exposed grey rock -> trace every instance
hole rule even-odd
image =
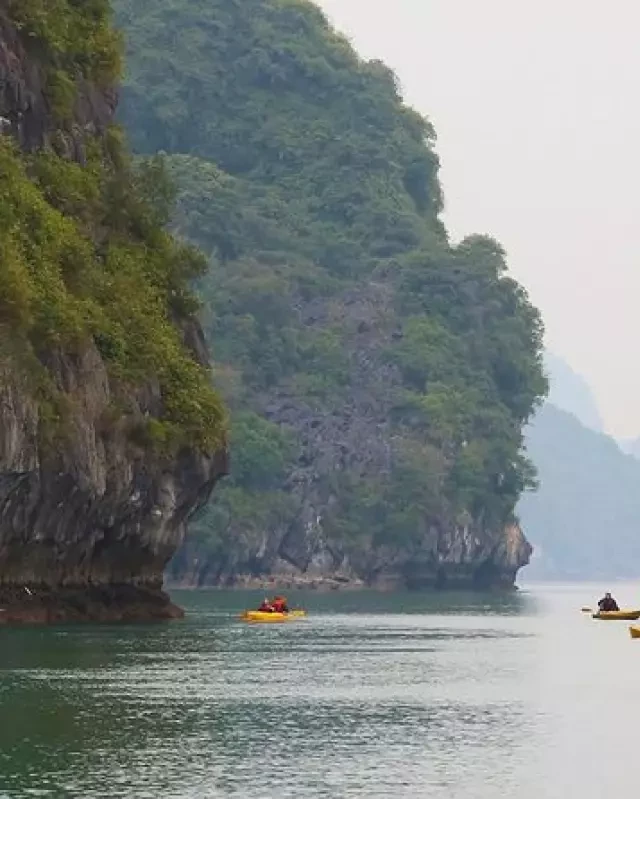
[[[187,541],[171,570],[170,583],[183,586],[306,587],[326,589],[371,586],[381,589],[439,587],[513,587],[518,569],[528,562],[532,550],[518,524],[510,518],[490,521],[484,518],[458,517],[444,505],[440,517],[432,519],[423,541],[406,547],[382,545],[371,537],[352,549],[334,537],[327,522],[337,502],[332,480],[335,472],[348,471],[363,478],[388,473],[392,465],[394,443],[402,434],[402,428],[392,424],[391,411],[402,383],[395,367],[383,355],[398,329],[389,303],[394,297],[393,287],[381,281],[352,289],[341,297],[341,316],[344,320],[350,372],[348,403],[341,408],[316,409],[282,390],[263,400],[262,413],[271,420],[288,427],[297,434],[303,451],[292,471],[287,486],[293,505],[291,516],[273,529],[234,530],[224,560],[213,563]],[[331,304],[320,300],[299,307],[306,320],[307,311],[316,321],[324,321]]]

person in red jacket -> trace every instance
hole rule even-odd
[[[289,610],[288,604],[286,598],[280,596],[276,596],[271,603],[275,612],[283,613],[287,613]]]
[[[275,612],[275,608],[268,598],[265,598],[258,609],[259,612]]]

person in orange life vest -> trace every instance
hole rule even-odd
[[[286,598],[280,596],[276,596],[272,601],[272,605],[275,612],[285,613],[289,612],[289,609]]]

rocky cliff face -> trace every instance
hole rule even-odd
[[[269,527],[236,525],[232,517],[223,558],[205,559],[201,545],[187,540],[169,568],[168,583],[184,587],[211,586],[215,587],[345,589],[372,587],[380,590],[434,588],[513,588],[518,570],[529,562],[532,550],[517,521],[474,517],[468,512],[435,514],[422,540],[384,545],[373,535],[361,537],[354,548],[337,529],[342,509],[335,479],[343,471],[364,481],[378,481],[391,469],[395,445],[404,438],[393,414],[400,378],[397,368],[385,357],[392,342],[402,338],[403,332],[391,310],[395,290],[387,281],[354,288],[337,299],[319,299],[296,306],[308,328],[327,323],[329,313],[343,317],[349,369],[349,403],[325,412],[279,390],[261,400],[261,414],[294,433],[302,451],[288,479],[286,490],[291,501],[289,511],[279,524]]]
[[[15,26],[5,0],[0,5],[0,124],[4,133],[11,133],[17,140],[23,150],[31,152],[53,143],[63,147],[68,157],[83,162],[85,144],[88,137],[103,134],[111,123],[117,103],[117,94],[114,87],[98,87],[80,77],[76,80],[77,86],[73,107],[73,118],[64,129],[54,117],[47,93],[47,81],[43,66],[27,48],[22,34]]]
[[[0,579],[0,622],[102,619],[109,620],[161,618],[181,615],[162,590],[163,567],[182,539],[189,516],[208,499],[214,483],[227,470],[224,450],[208,452],[187,447],[169,454],[134,440],[136,429],[153,417],[162,417],[163,405],[159,384],[152,376],[149,381],[115,387],[104,359],[90,336],[72,348],[34,345],[36,368],[44,371],[61,409],[54,418],[35,389],[29,367],[16,353],[11,329],[0,324]],[[53,147],[58,155],[83,164],[87,140],[100,138],[111,122],[116,102],[115,91],[78,79],[73,115],[62,124],[55,119],[49,104],[43,67],[10,19],[10,6],[0,2],[0,123],[3,134],[12,136],[25,153]],[[194,321],[183,321],[180,334],[195,360],[203,362],[202,333]]]
[[[514,587],[518,570],[529,562],[532,550],[519,525],[513,522],[498,530],[489,530],[472,522],[446,529],[433,526],[430,539],[424,541],[422,549],[374,548],[362,553],[357,565],[327,538],[321,524],[322,506],[316,507],[304,500],[300,513],[291,528],[266,532],[260,539],[241,538],[227,563],[212,564],[202,559],[199,549],[191,550],[187,540],[168,576],[168,582],[173,588],[230,587],[257,589],[282,589],[345,590],[369,588],[385,591],[404,589],[509,589]],[[298,537],[301,548],[295,555],[290,548],[292,534]]]
[[[109,419],[109,406],[113,402],[107,370],[95,347],[89,344],[81,356],[71,357],[59,352],[48,355],[51,372],[70,409],[60,428],[60,434],[51,438],[36,401],[26,393],[19,374],[5,367],[0,379],[0,621],[47,621],[61,619],[121,619],[162,618],[181,614],[161,589],[164,566],[182,540],[189,515],[207,501],[216,479],[226,471],[224,453],[211,456],[188,449],[171,458],[162,458],[130,441],[131,428],[160,405],[155,387],[138,388],[131,398],[128,418]]]

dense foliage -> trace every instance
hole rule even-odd
[[[24,356],[33,368],[50,350],[79,351],[92,337],[106,362],[115,386],[125,389],[151,379],[158,382],[163,402],[163,417],[149,420],[146,439],[172,444],[193,443],[212,448],[220,441],[223,427],[222,405],[211,388],[208,373],[186,352],[174,320],[189,317],[198,306],[188,288],[189,279],[205,270],[204,258],[197,251],[176,241],[166,230],[168,207],[158,206],[153,187],[163,188],[151,164],[134,171],[130,166],[118,130],[112,129],[105,138],[86,137],[86,162],[80,165],[49,149],[27,155],[18,149],[8,134],[0,138],[0,321],[5,348]],[[63,68],[76,91],[79,73],[113,82],[119,60],[106,2],[20,0],[8,7],[45,74]],[[40,391],[53,403],[56,396],[43,368],[33,374]]]
[[[324,475],[336,498],[324,523],[346,546],[356,547],[364,534],[381,543],[419,541],[432,519],[469,513],[499,522],[509,517],[521,491],[533,482],[533,470],[522,452],[521,430],[547,388],[541,369],[542,322],[521,286],[507,276],[504,252],[494,240],[477,235],[451,246],[439,217],[442,205],[433,129],[427,120],[403,105],[393,73],[378,61],[363,62],[316,8],[305,0],[116,0],[115,6],[126,34],[128,63],[121,116],[139,153],[148,156],[161,149],[179,192],[175,229],[196,241],[210,258],[210,269],[199,285],[219,376],[234,414],[233,478],[195,530],[206,552],[231,546],[241,532],[280,523],[287,511],[281,488],[291,486],[291,471],[309,463],[299,435],[272,422],[269,401],[286,399],[322,415],[340,412],[354,394],[354,344],[345,294],[357,283],[381,282],[393,295],[379,321],[381,345],[371,355],[371,375],[380,371],[391,462],[389,469],[347,470]]]

